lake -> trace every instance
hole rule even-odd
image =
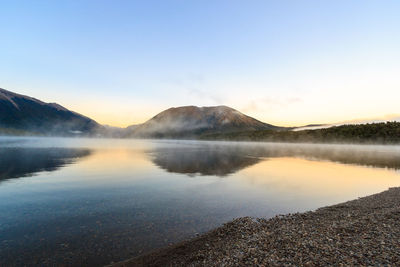
[[[157,140],[133,140],[0,137],[0,266],[39,265],[51,265],[55,264],[97,266],[119,261],[201,234],[235,218],[246,216],[269,218],[279,214],[307,211],[376,193],[400,185],[400,146],[281,144],[264,143]]]

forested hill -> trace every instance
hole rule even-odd
[[[200,139],[215,140],[248,141],[259,141],[282,142],[307,142],[330,143],[372,143],[387,144],[400,143],[400,122],[388,122],[384,123],[361,124],[355,125],[345,125],[321,129],[312,130],[292,131],[261,130],[226,133],[209,134],[200,136]]]

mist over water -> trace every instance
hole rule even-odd
[[[64,138],[20,138],[0,137],[0,266],[31,264],[50,265],[62,263],[69,265],[102,265],[126,259],[212,229],[234,218],[243,216],[266,217],[293,212],[302,212],[372,194],[400,184],[400,146],[392,146],[282,144],[234,142],[221,142],[161,140],[70,139]]]

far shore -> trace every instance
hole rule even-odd
[[[228,266],[353,266],[400,266],[400,186],[380,193],[339,204],[318,209],[314,211],[278,216],[268,219],[246,217],[237,219],[196,238],[186,241],[137,257],[116,264],[112,266]]]

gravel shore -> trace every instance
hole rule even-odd
[[[381,193],[336,205],[322,208],[312,212],[301,213],[278,216],[271,219],[255,219],[248,217],[237,219],[199,237],[116,264],[113,266],[249,266],[253,265],[266,266],[373,266],[400,266],[400,188],[392,188]]]

